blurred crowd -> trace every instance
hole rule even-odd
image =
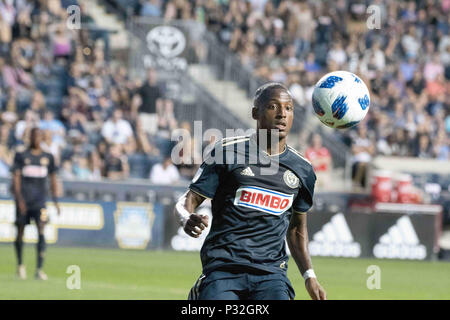
[[[149,0],[140,2],[139,13],[145,16],[160,16],[166,19],[193,19],[206,24],[231,51],[235,52],[243,64],[251,68],[256,76],[264,79],[286,83],[290,88],[298,103],[311,109],[311,96],[314,84],[326,73],[337,70],[346,70],[358,74],[369,87],[371,95],[371,109],[364,122],[356,128],[345,133],[344,140],[351,146],[354,157],[354,177],[359,176],[359,172],[376,155],[434,158],[445,161],[449,161],[450,123],[450,35],[450,0],[399,1],[379,0],[370,1],[354,0],[321,1],[295,0],[173,0],[167,1]]]
[[[124,2],[134,7],[135,14],[144,16],[196,20],[204,24],[260,78],[286,83],[299,104],[311,109],[311,94],[315,83],[326,72],[343,69],[356,73],[367,83],[371,93],[371,109],[364,122],[355,129],[346,131],[343,137],[352,148],[355,175],[376,155],[409,156],[449,161],[450,109],[449,105],[450,49],[450,0],[400,1],[377,0],[371,1],[342,0],[332,1],[252,0],[136,0]],[[176,128],[190,129],[188,123],[179,123],[174,115],[174,101],[165,98],[165,89],[155,70],[149,70],[145,80],[131,79],[125,67],[110,63],[105,34],[88,28],[72,29],[67,27],[67,7],[72,4],[80,4],[82,24],[89,25],[94,23],[83,4],[73,0],[0,0],[0,176],[7,176],[15,147],[26,143],[27,133],[32,126],[39,125],[45,132],[45,148],[56,157],[64,178],[88,179],[142,177],[174,181],[192,177],[196,167],[190,163],[174,166],[170,161],[170,131]],[[366,11],[369,4],[374,5],[379,16],[371,17]],[[186,158],[199,157],[193,154]]]
[[[171,141],[169,132],[179,127],[191,130],[188,123],[178,123],[174,115],[174,101],[165,98],[164,83],[159,82],[156,70],[148,70],[146,80],[130,80],[126,67],[109,62],[104,33],[98,31],[84,4],[76,1],[52,0],[31,1],[27,0],[0,0],[0,177],[8,177],[14,154],[20,146],[27,144],[30,128],[37,126],[43,130],[45,138],[42,146],[44,150],[53,154],[63,179],[99,180],[103,178],[117,179],[138,178],[147,178],[157,183],[173,183],[183,179],[191,179],[196,169],[185,155],[186,162],[175,167],[170,160]],[[73,4],[80,5],[82,29],[69,28],[67,7]]]

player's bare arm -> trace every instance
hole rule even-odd
[[[291,218],[287,233],[287,242],[292,255],[302,275],[304,275],[307,270],[312,270],[312,264],[308,248],[307,213],[294,213]],[[305,282],[305,286],[309,294],[313,300],[326,300],[326,293],[325,291],[318,282],[316,276],[312,277],[308,277]]]
[[[196,193],[191,190],[189,190],[181,197],[175,207],[174,213],[183,227],[185,232],[191,237],[198,238],[206,227],[208,227],[208,216],[200,215],[196,214],[195,211],[205,199],[204,197]]]
[[[57,175],[54,173],[53,172],[50,176],[50,187],[53,201],[57,211],[58,216],[60,213],[60,209],[58,201],[58,184]]]
[[[20,214],[25,215],[27,210],[25,201],[22,194],[21,187],[21,172],[20,170],[16,170],[14,171],[13,180],[13,184],[14,196],[17,203]]]

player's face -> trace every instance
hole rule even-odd
[[[267,100],[263,102],[259,108],[259,113],[257,110],[254,114],[254,118],[258,121],[258,128],[270,130],[273,129],[278,130],[280,140],[286,137],[291,129],[294,116],[294,104],[290,94],[283,89],[276,89],[271,91],[271,93]]]
[[[31,140],[30,138],[31,146],[32,148],[36,148],[39,147],[42,140],[42,134],[41,130],[33,130],[31,133]]]

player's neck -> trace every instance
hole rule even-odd
[[[271,146],[268,146],[266,151],[270,156],[277,155],[283,153],[286,149],[287,147],[285,139],[279,141],[275,148],[271,148]]]
[[[36,155],[38,155],[42,153],[42,149],[39,147],[30,147],[30,150],[31,154]]]
[[[272,141],[270,134],[268,134],[266,139],[266,143],[262,145],[267,145],[266,150],[262,150],[271,156],[276,155],[283,153],[286,149],[287,148],[286,139],[285,137],[275,141]],[[260,137],[258,133],[257,135],[257,143],[259,148],[261,146],[259,141]]]

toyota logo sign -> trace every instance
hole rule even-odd
[[[174,27],[170,26],[158,26],[149,31],[146,38],[148,48],[153,54],[162,56],[166,58],[172,58],[177,56],[182,53],[186,45],[186,40],[184,34],[178,29]]]

